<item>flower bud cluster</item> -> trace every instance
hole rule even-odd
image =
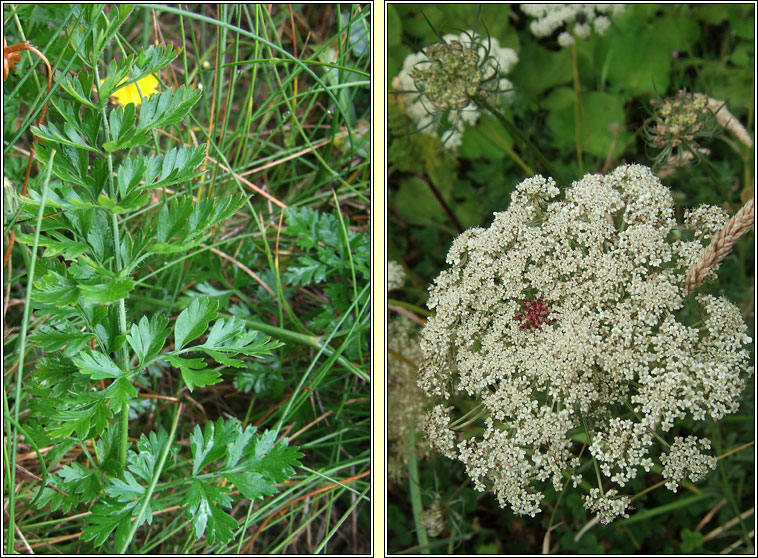
[[[650,104],[656,107],[654,126],[648,133],[649,138],[653,146],[662,149],[667,146],[676,147],[683,145],[695,145],[695,140],[702,136],[712,135],[710,130],[715,122],[712,112],[708,109],[708,101],[706,97],[689,93],[685,90],[680,90],[674,97],[661,100],[653,99]]]
[[[445,269],[430,288],[429,308],[435,311],[422,332],[420,342],[423,357],[418,383],[428,396],[447,400],[429,412],[424,428],[432,448],[464,464],[477,489],[493,491],[501,506],[510,506],[517,514],[538,514],[545,481],[560,491],[567,477],[579,484],[580,440],[589,440],[584,456],[597,462],[599,490],[584,501],[604,522],[626,513],[630,498],[615,491],[661,462],[672,487],[687,473],[691,480],[702,478],[715,461],[693,450],[695,444],[676,440],[667,448],[666,435],[679,419],[718,419],[737,410],[747,375],[753,374],[746,345],[751,342],[739,308],[725,298],[706,295],[686,297],[685,280],[688,270],[704,248],[703,235],[680,234],[671,193],[647,167],[626,164],[606,175],[587,175],[567,189],[562,200],[553,180],[537,176],[519,183],[506,212],[496,213],[491,227],[466,230],[452,244]],[[718,226],[723,216],[716,210],[701,208],[691,214],[690,224],[706,231]],[[700,320],[692,324],[684,318],[699,314]],[[685,305],[700,306],[682,312]]]
[[[401,72],[393,81],[393,89],[404,92],[401,97],[407,114],[416,124],[419,130],[429,135],[440,134],[438,117],[443,113],[447,113],[451,128],[442,132],[441,139],[448,150],[460,146],[465,126],[476,124],[480,114],[472,99],[475,95],[500,94],[506,99],[511,95],[512,84],[505,76],[518,61],[517,53],[509,48],[500,46],[497,38],[484,38],[472,32],[464,32],[459,35],[451,34],[444,35],[442,42],[406,57]]]

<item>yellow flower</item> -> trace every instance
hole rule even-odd
[[[132,103],[139,107],[142,101],[142,97],[149,97],[158,90],[159,81],[155,75],[150,74],[136,82],[116,90],[111,97],[112,102],[119,104],[123,106]],[[125,82],[129,76],[120,82]]]

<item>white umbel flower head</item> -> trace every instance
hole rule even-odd
[[[467,230],[454,241],[447,257],[449,268],[441,272],[430,289],[428,307],[434,311],[419,339],[423,357],[418,383],[429,395],[449,400],[428,418],[430,443],[464,464],[477,489],[493,491],[502,506],[509,505],[516,513],[537,514],[542,496],[541,483],[551,481],[558,490],[564,473],[572,475],[579,462],[571,433],[584,431],[590,441],[589,451],[606,479],[621,487],[662,460],[659,445],[676,421],[686,417],[716,420],[737,410],[746,377],[752,373],[746,345],[751,342],[739,308],[725,298],[706,295],[686,298],[685,279],[694,259],[703,249],[702,235],[680,234],[671,193],[646,166],[624,165],[606,175],[588,175],[574,183],[560,200],[554,181],[537,175],[518,184],[507,210],[496,214],[491,227]],[[630,500],[609,490],[589,496],[585,503],[605,521],[624,514]],[[678,482],[681,470],[693,471],[699,479],[707,469],[702,460],[683,465],[675,443],[669,457],[671,482]],[[700,208],[690,220],[711,228],[723,220],[718,212]],[[452,427],[463,410],[483,418],[459,428]],[[688,315],[699,315],[699,322],[681,321]],[[453,432],[463,439],[455,452]],[[466,403],[456,408],[459,397],[474,400]],[[689,303],[689,312],[679,312]]]
[[[574,43],[574,36],[585,40],[589,38],[593,28],[599,35],[603,35],[611,25],[610,16],[624,12],[625,6],[621,4],[522,4],[521,9],[525,14],[533,18],[529,26],[532,33],[539,38],[550,36],[559,29],[564,28],[558,37],[559,46],[566,47]]]

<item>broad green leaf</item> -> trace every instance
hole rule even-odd
[[[148,320],[147,316],[143,316],[138,325],[132,323],[131,332],[125,337],[137,356],[140,364],[160,353],[170,332],[167,327],[168,319],[164,314],[155,314]]]
[[[167,361],[173,366],[180,369],[183,379],[187,385],[191,392],[197,387],[203,387],[208,385],[212,385],[221,381],[219,372],[207,368],[202,358],[187,359],[178,357],[167,353],[166,357]]]
[[[217,315],[218,301],[214,299],[206,298],[196,299],[184,310],[180,313],[176,321],[174,330],[175,344],[175,350],[178,351],[185,347],[187,343],[202,335],[206,330],[210,321],[214,319]]]
[[[82,373],[89,375],[95,380],[102,379],[109,379],[118,378],[124,375],[124,372],[112,361],[110,357],[98,351],[88,350],[72,360]]]

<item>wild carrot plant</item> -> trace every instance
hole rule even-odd
[[[403,6],[389,9],[397,40],[390,45],[389,160],[390,268],[389,389],[400,404],[391,423],[390,531],[392,551],[497,553],[725,551],[753,544],[746,518],[752,499],[752,432],[754,336],[752,229],[754,219],[752,113],[752,54],[724,72],[746,89],[720,88],[711,80],[735,45],[751,42],[754,9],[709,11],[696,8],[526,4],[518,6]],[[707,523],[739,525],[730,542],[719,545],[716,526]],[[707,26],[715,20],[733,24],[734,36],[715,37]],[[404,387],[415,378],[427,399]],[[465,20],[465,38],[444,32],[459,28]],[[509,65],[502,62],[502,50],[511,50]]]

